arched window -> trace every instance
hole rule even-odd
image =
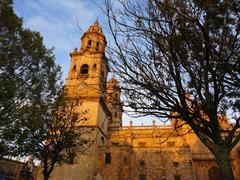
[[[89,68],[87,64],[83,64],[81,67],[80,72],[80,74],[84,75],[88,74],[88,72]]]
[[[145,163],[142,159],[139,164],[141,165],[139,166],[143,166],[141,167],[145,166]]]
[[[208,171],[209,180],[214,180],[221,179],[221,176],[220,169],[216,167],[211,167]]]
[[[91,40],[88,40],[88,46],[91,46],[92,42]]]

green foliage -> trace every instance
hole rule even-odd
[[[61,163],[71,156],[75,156],[77,152],[82,152],[91,145],[91,140],[81,137],[86,131],[80,130],[76,125],[80,120],[84,113],[76,113],[74,108],[66,104],[64,92],[61,81],[61,74],[60,67],[55,64],[55,60],[52,49],[47,49],[43,44],[43,40],[40,33],[23,28],[21,19],[14,14],[11,0],[3,0],[0,6],[0,156],[8,155],[13,156],[31,155],[36,159],[40,160],[43,164],[43,174],[45,179],[48,179],[56,163]]]
[[[51,116],[50,114],[54,104],[54,100],[61,86],[59,82],[60,78],[60,67],[55,64],[52,50],[46,49],[43,43],[42,38],[38,32],[33,32],[27,29],[22,28],[22,20],[13,13],[11,1],[4,1],[1,7],[0,16],[0,85],[0,127],[1,145],[7,147],[7,149],[0,149],[2,150],[1,154],[7,154],[15,150],[24,145],[28,132],[24,125],[31,124],[36,126],[43,120],[50,120]]]

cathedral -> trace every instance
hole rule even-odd
[[[120,89],[118,80],[113,77],[107,82],[109,70],[108,60],[105,55],[106,39],[97,20],[82,36],[80,49],[75,48],[71,54],[70,52],[71,62],[70,69],[65,84],[68,101],[75,105],[77,110],[87,112],[87,114],[78,125],[80,129],[87,129],[86,137],[92,138],[93,144],[87,150],[75,157],[71,161],[56,166],[51,175],[50,180],[215,180],[220,179],[219,169],[213,155],[200,141],[187,125],[183,125],[182,127],[175,130],[175,125],[178,121],[172,119],[170,125],[156,125],[154,120],[150,126],[133,126],[132,122],[127,126],[122,126],[122,104],[120,98]],[[231,157],[234,174],[236,179],[240,179],[240,144],[232,151]],[[227,123],[227,118],[222,116],[222,121]]]

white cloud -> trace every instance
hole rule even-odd
[[[66,78],[68,70],[69,70],[70,62],[69,52],[72,52],[75,47],[79,48],[80,44],[80,38],[83,32],[78,29],[77,25],[79,25],[84,32],[98,17],[98,18],[102,27],[104,27],[104,22],[103,17],[98,7],[93,4],[90,0],[14,0],[14,8],[18,15],[24,18],[24,27],[29,28],[32,30],[39,31],[43,37],[45,45],[49,48],[55,46],[55,51],[56,62],[62,66],[63,71],[64,79]],[[124,113],[123,117],[125,124],[123,125],[130,125],[125,119],[132,119]],[[136,120],[136,124],[140,125],[141,120]],[[105,32],[108,39],[110,38],[110,35]],[[95,0],[95,1],[99,3],[99,1]]]
[[[15,0],[16,9],[18,14],[24,18],[24,26],[33,30],[40,32],[44,38],[44,42],[47,47],[55,46],[56,50],[69,51],[71,45],[71,49],[77,46],[79,49],[80,43],[80,38],[82,34],[95,20],[98,15],[97,13],[100,11],[96,6],[89,5],[90,2],[87,0],[37,0],[39,1],[31,0],[21,0],[21,2]],[[60,62],[62,61],[58,59],[58,55],[56,53],[57,61]],[[80,31],[79,26],[81,29]]]

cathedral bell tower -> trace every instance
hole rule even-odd
[[[97,20],[93,25],[91,25],[81,38],[81,42],[80,50],[75,49],[71,54],[70,52],[71,62],[70,69],[65,83],[66,97],[67,104],[68,102],[75,106],[76,110],[80,112],[86,112],[85,117],[78,117],[82,120],[78,125],[80,130],[88,130],[83,136],[91,139],[93,143],[90,148],[89,147],[85,153],[81,153],[76,157],[74,158],[74,162],[71,164],[66,163],[55,169],[51,177],[55,180],[61,179],[78,180],[89,180],[93,179],[97,171],[98,154],[100,146],[104,146],[107,140],[108,125],[111,118],[111,113],[109,110],[106,100],[107,76],[109,71],[107,58],[105,56],[106,39]]]
[[[79,51],[75,47],[74,52],[70,53],[71,59],[71,63],[70,68],[67,79],[65,84],[65,88],[67,92],[67,96],[68,100],[76,105],[82,106],[80,108],[89,111],[89,117],[82,125],[95,125],[100,127],[105,122],[100,122],[98,115],[100,108],[107,117],[108,115],[108,110],[105,101],[106,87],[108,71],[109,71],[107,58],[105,56],[106,39],[97,20],[93,25],[91,25],[87,31],[83,35],[81,39],[81,47]]]

